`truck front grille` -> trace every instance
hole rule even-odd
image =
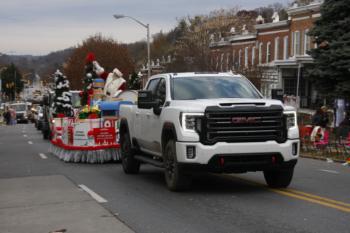
[[[215,106],[207,107],[202,123],[201,142],[205,144],[214,144],[217,142],[262,142],[272,140],[276,141],[279,143],[286,141],[286,134],[285,119],[283,115],[283,110],[281,106],[274,105],[269,107],[263,106],[237,106],[230,108],[222,108]]]

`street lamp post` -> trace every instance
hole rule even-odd
[[[116,14],[112,16],[116,19],[127,18],[129,18],[133,20],[147,29],[147,54],[148,58],[147,60],[148,74],[148,78],[150,78],[151,74],[151,69],[150,52],[150,29],[149,24],[145,24],[138,20],[130,16],[123,15],[119,14]]]

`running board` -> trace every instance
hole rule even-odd
[[[139,155],[135,155],[134,157],[135,159],[140,161],[143,162],[153,165],[157,167],[164,168],[164,166],[163,162],[155,160],[151,158],[144,156]]]

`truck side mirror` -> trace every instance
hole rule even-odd
[[[154,100],[152,91],[144,90],[138,92],[138,108],[145,109],[150,109],[156,106],[158,101]]]

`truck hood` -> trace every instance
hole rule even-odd
[[[228,107],[232,107],[246,105],[252,105],[265,106],[278,105],[284,107],[284,109],[289,111],[296,110],[292,107],[283,106],[282,102],[278,100],[266,99],[257,99],[237,98],[224,98],[220,99],[210,99],[188,100],[172,100],[170,106],[173,107],[178,107],[187,112],[204,112],[207,106],[218,106],[223,108]]]

